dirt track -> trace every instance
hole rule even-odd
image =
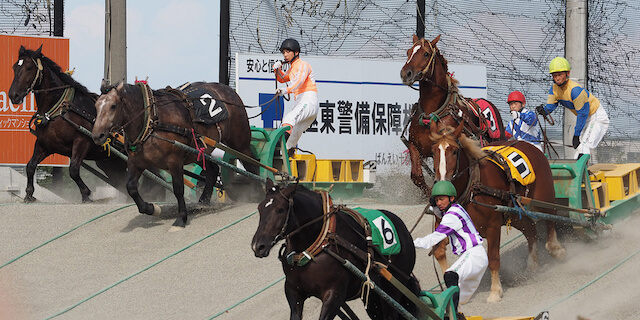
[[[185,230],[175,233],[167,232],[174,219],[170,205],[164,206],[164,217],[158,218],[140,215],[134,206],[123,208],[123,204],[0,204],[1,242],[0,265],[18,259],[0,269],[0,318],[5,319],[45,319],[61,313],[58,319],[208,319],[214,317],[218,319],[287,319],[289,313],[283,290],[282,274],[275,249],[267,259],[256,259],[250,247],[250,242],[258,222],[255,203],[236,206],[190,207],[190,223]],[[636,231],[640,222],[637,218],[616,225],[613,231],[594,243],[575,242],[566,244],[569,258],[562,263],[551,260],[541,246],[542,269],[533,274],[526,274],[526,247],[522,236],[502,248],[502,280],[505,291],[503,301],[493,304],[485,303],[490,283],[488,271],[472,301],[463,307],[464,314],[488,317],[531,315],[549,309],[552,319],[575,319],[578,314],[590,319],[640,319],[639,280],[635,273],[640,267],[640,256],[631,256],[640,249],[640,236]],[[364,207],[389,209],[401,216],[409,227],[413,225],[423,208],[416,206],[379,204],[370,199],[361,199],[356,202]],[[421,249],[415,272],[424,288],[432,288],[437,284],[431,258]],[[305,306],[305,319],[317,319],[319,308],[318,300],[309,300]],[[423,219],[413,236],[424,236],[431,230],[430,219]],[[516,231],[503,229],[503,243],[520,234]],[[365,311],[358,300],[349,304],[365,319]],[[584,289],[578,290],[594,280],[598,280]],[[105,213],[109,214],[88,222]]]

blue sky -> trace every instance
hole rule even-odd
[[[170,85],[174,87],[187,82],[203,81],[218,82],[219,30],[219,0],[128,0],[127,8],[127,82],[133,83],[136,76],[140,79],[145,79],[148,75],[150,87],[156,89]],[[74,78],[90,90],[99,93],[100,84],[104,74],[104,34],[105,0],[65,0],[65,14],[66,22],[64,36],[70,39],[70,69],[75,68]]]

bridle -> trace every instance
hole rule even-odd
[[[278,189],[277,191],[279,195],[285,199],[288,203],[287,216],[286,215],[285,221],[280,231],[274,238],[271,243],[271,246],[273,246],[278,242],[283,239],[287,238],[292,234],[285,235],[286,229],[287,229],[290,217],[293,211],[293,198],[288,198],[283,194],[281,189]],[[297,189],[297,185],[296,183],[296,187]],[[274,188],[272,190],[276,188],[274,186]]]
[[[451,87],[449,78],[447,78],[448,82],[448,87],[446,88],[434,82],[431,78],[435,70],[434,58],[438,55],[438,48],[433,46],[430,41],[427,41],[423,38],[413,44],[412,48],[419,44],[424,52],[430,54],[429,60],[425,67],[419,72],[420,77],[416,80],[421,81],[431,82],[430,83],[448,93],[449,93]],[[429,44],[430,51],[427,52],[425,42]],[[427,76],[428,69],[431,69],[429,75]],[[412,87],[414,86],[408,86],[415,90],[419,90]]]
[[[33,58],[29,57],[33,63],[37,68],[36,74],[30,86],[26,89],[25,96],[30,92],[34,91],[34,87],[42,82],[43,76],[43,66],[40,58]]]

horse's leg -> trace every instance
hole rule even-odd
[[[561,261],[565,259],[566,255],[566,251],[558,240],[557,238],[557,234],[555,226],[555,222],[550,220],[546,220],[547,232],[547,241],[545,245],[546,249],[550,254],[553,257],[557,260]]]
[[[488,266],[490,270],[491,278],[491,291],[486,301],[490,303],[500,301],[503,295],[503,289],[501,283],[499,274],[500,266],[500,249],[501,223],[497,223],[487,227],[486,235],[487,243]]]
[[[207,161],[207,170],[205,170],[205,175],[206,179],[205,183],[205,187],[198,202],[205,205],[209,205],[210,203],[214,187],[220,169],[218,165],[211,162]]]
[[[320,315],[318,320],[331,320],[335,318],[341,306],[346,300],[346,290],[340,290],[335,288],[326,291],[321,299],[322,301],[322,306]]]
[[[287,283],[286,281],[285,286],[285,293],[288,303],[290,307],[290,320],[301,320],[302,318],[303,310],[304,306],[305,298],[297,289],[295,285]]]
[[[423,191],[423,192],[428,199],[431,195],[431,188],[427,185],[423,175],[422,166],[422,158],[417,148],[411,143],[409,143],[409,150],[411,165],[411,179],[414,184]]]
[[[69,172],[71,178],[77,185],[80,191],[82,198],[82,202],[84,203],[93,202],[89,197],[91,193],[90,189],[86,185],[80,176],[80,168],[83,161],[87,153],[90,146],[88,143],[81,142],[79,143],[74,143],[72,150],[72,155],[70,159]]]
[[[446,238],[434,247],[433,252],[433,254],[435,258],[438,262],[443,273],[449,268],[449,265],[447,260],[446,251],[446,246],[449,242],[448,238]],[[436,218],[434,222],[434,230],[438,226],[441,220],[442,219]]]
[[[529,253],[527,263],[527,272],[533,272],[539,268],[539,263],[537,245],[538,233],[534,223],[529,219],[524,217],[521,219],[513,219],[512,223],[514,227],[521,231],[527,240]]]
[[[142,199],[139,193],[138,186],[138,181],[144,170],[144,168],[140,168],[136,166],[129,160],[128,164],[128,168],[129,174],[127,184],[127,190],[129,194],[136,204],[139,211],[141,213],[149,215],[159,215],[161,212],[161,208],[157,205],[146,202]]]
[[[46,151],[41,147],[37,141],[35,142],[33,155],[26,166],[27,180],[26,194],[24,200],[27,203],[36,201],[36,199],[33,195],[35,189],[34,186],[34,175],[38,164],[47,157],[50,153]]]
[[[169,163],[169,170],[171,174],[172,178],[172,185],[174,193],[178,203],[178,218],[174,222],[169,232],[173,232],[181,230],[186,226],[187,218],[187,211],[185,202],[184,198],[183,169],[183,165],[182,161],[174,161]]]

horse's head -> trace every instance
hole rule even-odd
[[[456,175],[462,173],[461,170],[467,170],[469,166],[469,161],[484,161],[486,153],[480,146],[479,141],[469,137],[463,133],[464,125],[462,121],[456,128],[438,123],[433,123],[430,127],[430,137],[433,142],[432,148],[434,165],[436,177],[435,181],[446,180],[453,181]]]
[[[297,188],[297,184],[293,184],[287,187],[283,188],[277,185],[271,180],[267,178],[266,189],[266,197],[258,206],[260,217],[258,227],[252,241],[252,248],[256,257],[262,258],[268,256],[271,249],[283,236],[290,218],[290,212],[293,206],[293,195]]]
[[[101,86],[101,92],[103,92],[96,101],[95,104],[97,114],[94,126],[92,132],[92,137],[95,143],[99,145],[104,144],[109,136],[111,130],[124,122],[125,112],[121,106],[123,102],[122,93],[124,86],[124,82],[120,82],[116,87],[107,87],[104,79]],[[107,88],[111,88],[108,91]]]
[[[14,76],[11,86],[8,93],[12,103],[16,104],[20,104],[28,93],[33,90],[35,86],[39,84],[42,80],[43,74],[43,66],[41,61],[42,55],[41,51],[42,45],[36,51],[28,50],[23,46],[20,47],[18,59],[13,66]]]
[[[450,180],[456,172],[459,161],[460,145],[459,139],[465,123],[462,123],[456,128],[446,125],[442,125],[438,123],[432,123],[430,127],[432,144],[432,152],[436,177],[435,178],[436,181],[445,180]]]
[[[407,52],[407,60],[401,71],[401,77],[404,85],[412,86],[415,81],[431,79],[438,69],[443,69],[446,75],[446,61],[440,54],[436,45],[440,38],[440,34],[432,41],[421,39],[414,35],[413,38],[413,45]]]

